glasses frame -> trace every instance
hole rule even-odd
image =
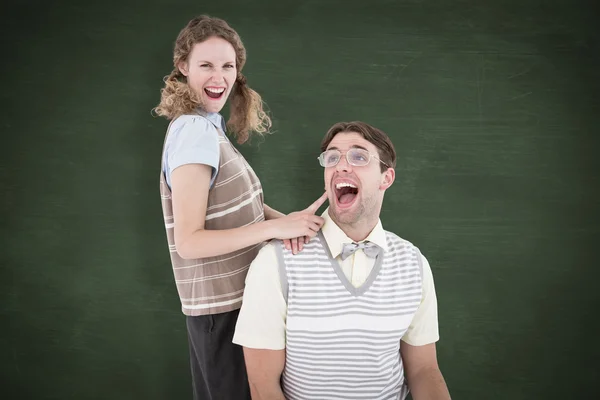
[[[320,154],[317,158],[319,162],[322,167],[327,168],[335,167],[339,162],[342,158],[342,156],[345,156],[347,163],[355,167],[359,167],[366,166],[370,163],[372,158],[376,159],[379,162],[383,164],[387,167],[390,168],[388,164],[384,162],[378,157],[367,150],[362,148],[358,148],[354,147],[344,153],[339,150],[333,149],[326,150]],[[350,161],[349,156],[348,158],[348,153],[354,150],[358,150],[366,152],[369,156],[367,163],[363,165],[356,165]],[[327,167],[323,165],[324,163],[323,158],[324,160],[324,154],[331,151],[339,152],[340,156],[337,162],[332,165]]]

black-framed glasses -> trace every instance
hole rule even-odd
[[[347,162],[353,166],[365,166],[369,164],[372,157],[386,166],[389,167],[386,163],[382,161],[376,156],[372,154],[367,150],[360,148],[352,148],[345,153]],[[319,162],[322,167],[332,167],[338,164],[343,154],[338,149],[330,149],[320,154],[318,158]]]

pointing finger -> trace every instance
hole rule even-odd
[[[319,199],[318,199],[305,210],[312,213],[316,213],[319,208],[327,199],[327,192],[324,192]]]

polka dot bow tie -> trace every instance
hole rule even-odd
[[[347,243],[343,244],[342,252],[340,256],[342,260],[344,260],[355,252],[359,249],[362,249],[367,257],[371,258],[375,258],[379,252],[379,246],[372,242],[366,241],[367,242],[355,243]]]

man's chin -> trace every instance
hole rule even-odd
[[[359,214],[358,211],[358,207],[354,206],[347,208],[340,207],[335,203],[330,206],[330,214],[336,222],[343,224],[349,224],[354,223],[357,219]]]

